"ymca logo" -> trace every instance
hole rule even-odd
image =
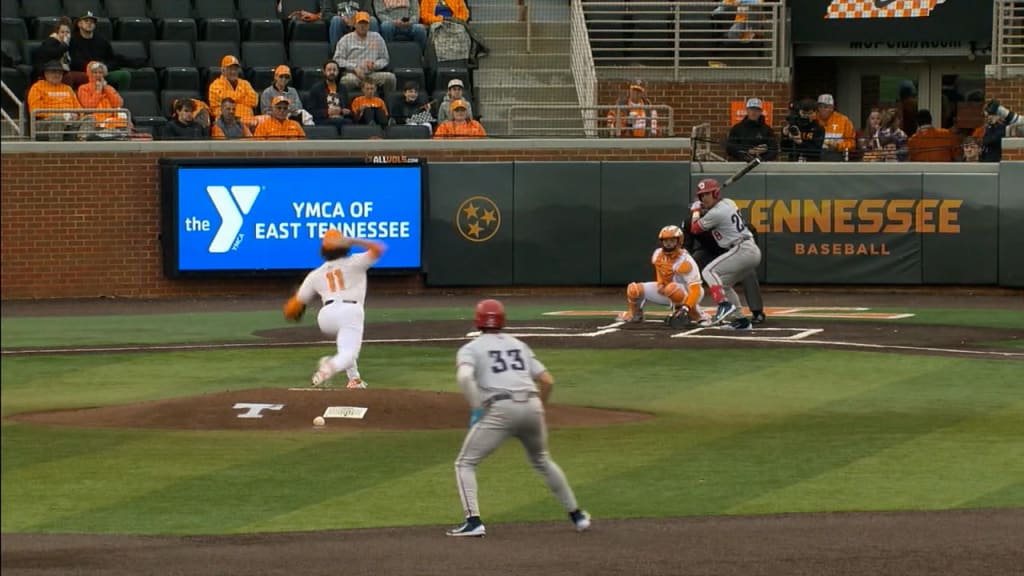
[[[249,213],[262,189],[260,186],[233,186],[229,188],[224,186],[208,186],[206,190],[222,220],[221,224],[208,248],[209,253],[225,253],[229,251],[237,238],[243,223],[243,216]]]

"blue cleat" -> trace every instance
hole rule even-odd
[[[723,301],[718,306],[718,308],[713,320],[715,324],[720,324],[724,322],[739,309],[729,301]]]

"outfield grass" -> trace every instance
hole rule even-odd
[[[582,503],[599,518],[735,514],[838,510],[945,509],[967,507],[1024,507],[1024,395],[1020,362],[804,349],[764,350],[549,350],[536,346],[557,380],[555,402],[651,411],[657,418],[625,426],[555,430],[551,438],[552,455],[564,467]],[[6,423],[0,429],[2,532],[205,534],[449,523],[460,519],[452,463],[465,431],[337,433],[275,432],[264,433],[78,429]],[[0,414],[125,403],[235,389],[278,387],[306,379],[317,348],[16,357],[3,358]],[[236,340],[253,329],[281,326],[278,311],[59,320],[29,334],[25,324],[39,319],[3,319],[3,346],[138,342]],[[480,474],[482,508],[489,522],[548,520],[563,516],[516,446],[509,443],[483,464]],[[452,380],[455,347],[365,347],[359,364],[374,387],[456,391]],[[434,311],[371,311],[376,320],[442,314]],[[93,332],[66,323],[90,320]]]

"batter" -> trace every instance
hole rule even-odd
[[[553,386],[553,377],[526,344],[502,331],[505,325],[505,311],[501,301],[489,299],[477,303],[474,322],[482,334],[462,347],[457,354],[457,381],[471,407],[470,429],[455,463],[456,480],[466,519],[463,524],[446,532],[449,537],[481,537],[487,533],[480,516],[477,492],[476,466],[495,450],[510,436],[519,439],[533,468],[544,478],[549,488],[567,512],[577,531],[587,531],[591,525],[590,515],[578,507],[574,494],[562,470],[549,456],[544,408]]]

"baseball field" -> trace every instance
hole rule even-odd
[[[307,389],[318,358],[334,348],[315,330],[315,308],[297,326],[281,319],[281,299],[162,301],[123,300],[4,302],[2,312],[2,477],[2,570],[5,575],[364,574],[630,574],[1018,575],[1024,560],[1024,295],[1019,291],[914,293],[767,291],[768,321],[750,331],[666,327],[653,307],[641,326],[615,322],[623,296],[605,291],[550,296],[486,294],[377,295],[371,290],[367,303],[367,328],[359,366],[368,390],[344,390],[344,378],[325,391]],[[592,531],[578,535],[514,441],[500,448],[479,470],[481,506],[486,539],[446,539],[444,530],[462,521],[452,465],[467,429],[469,411],[454,382],[454,354],[472,331],[472,304],[485,295],[505,300],[510,331],[529,343],[557,380],[549,409],[551,451],[594,521]],[[343,414],[366,407],[363,418],[329,417],[323,427],[312,426],[314,416]]]

